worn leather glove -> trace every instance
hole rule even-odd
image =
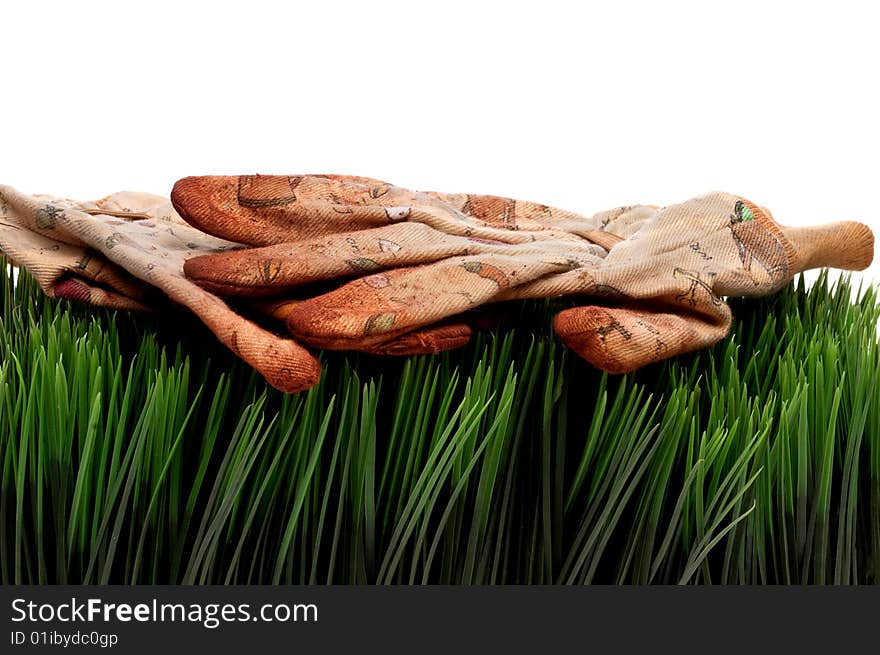
[[[319,348],[379,351],[483,303],[564,295],[593,296],[602,303],[562,311],[553,322],[558,335],[577,353],[604,371],[619,373],[716,343],[730,330],[731,313],[721,296],[754,296],[772,293],[788,283],[797,272],[825,265],[859,271],[871,263],[874,237],[865,225],[848,221],[814,228],[792,228],[777,224],[767,210],[730,194],[714,193],[669,207],[628,206],[587,217],[538,204],[489,196],[414,192],[371,179],[342,176],[187,177],[176,184],[171,198],[183,218],[209,233],[258,247],[196,257],[185,262],[186,276],[218,294],[242,296],[281,295],[267,305],[299,340]],[[302,301],[283,298],[290,291],[322,280],[356,279]],[[461,330],[456,346],[466,340],[465,326],[452,326]]]
[[[240,245],[205,234],[182,221],[167,199],[149,194],[122,192],[95,202],[78,202],[41,196],[27,196],[5,186],[0,186],[0,248],[16,262],[24,266],[34,275],[48,295],[124,309],[146,309],[142,301],[145,290],[154,287],[165,293],[171,300],[191,310],[235,353],[253,366],[274,386],[282,391],[293,392],[313,386],[318,380],[320,365],[309,352],[291,339],[281,338],[245,319],[229,308],[221,299],[184,278],[183,265],[187,258],[202,252],[219,253]]]

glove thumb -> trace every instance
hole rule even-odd
[[[599,369],[614,374],[626,373],[673,356],[697,350],[714,344],[726,335],[731,323],[730,309],[725,303],[714,308],[718,313],[711,315],[666,312],[627,308],[612,308],[596,306],[578,307],[562,311],[554,320],[554,329],[566,345]]]

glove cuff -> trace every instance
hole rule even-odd
[[[781,225],[772,218],[769,211],[743,198],[738,198],[742,205],[742,209],[737,204],[737,212],[742,211],[748,218],[752,218],[761,224],[777,237],[785,249],[790,276],[813,268],[830,267],[857,271],[867,268],[873,260],[874,240],[873,233],[867,225],[852,221],[847,221],[812,227],[790,227]]]

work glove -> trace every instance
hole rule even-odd
[[[196,257],[184,266],[187,276],[207,289],[226,296],[282,296],[267,305],[274,316],[284,319],[292,333],[314,347],[398,354],[436,352],[465,344],[471,328],[455,319],[462,313],[497,299],[514,286],[601,260],[608,246],[622,238],[588,226],[580,216],[540,205],[487,196],[416,193],[376,180],[343,176],[245,176],[237,178],[187,178],[176,183],[171,199],[184,219],[207,232],[251,244],[273,244],[224,255]],[[283,295],[297,289],[299,297],[313,295],[312,283],[360,276],[351,302],[344,298],[332,318],[311,300],[285,299]],[[386,296],[394,309],[370,310]],[[571,231],[550,225],[553,221],[570,223]],[[319,305],[329,300],[323,293]],[[437,322],[454,320],[438,327]]]
[[[851,221],[807,229],[778,225],[767,210],[733,194],[713,193],[668,207],[626,206],[588,217],[534,203],[491,196],[409,191],[369,177],[307,176],[188,177],[175,184],[171,199],[183,218],[206,232],[255,247],[194,257],[184,264],[187,277],[222,296],[275,296],[265,307],[300,341],[318,348],[379,351],[432,332],[439,321],[454,321],[442,327],[456,336],[443,344],[451,348],[467,341],[467,326],[454,322],[462,313],[487,303],[558,296],[593,297],[592,303],[560,312],[553,323],[556,331],[570,348],[599,368],[614,373],[628,372],[662,359],[712,345],[728,333],[732,316],[723,296],[761,296],[777,291],[802,270],[825,266],[859,270],[871,264],[874,236],[866,226]],[[312,293],[317,282],[355,278],[329,291]],[[304,300],[286,297],[298,289],[308,297]]]
[[[31,272],[48,295],[119,309],[148,309],[144,299],[150,289],[159,289],[171,300],[192,310],[222,342],[261,373],[270,384],[283,391],[294,392],[313,386],[319,380],[320,364],[307,350],[291,339],[279,337],[247,320],[229,308],[223,300],[184,277],[183,268],[186,259],[202,252],[219,253],[241,245],[205,234],[182,221],[166,198],[142,193],[118,193],[96,202],[79,202],[42,196],[26,196],[7,186],[0,186],[0,247],[8,256]]]
[[[730,312],[720,295],[764,295],[787,283],[796,272],[822,265],[861,270],[871,262],[874,238],[865,226],[849,222],[814,228],[786,228],[775,223],[766,210],[728,194],[714,194],[666,208],[646,206],[624,207],[587,217],[538,204],[489,196],[412,192],[375,180],[342,176],[248,177],[236,178],[187,178],[176,185],[172,198],[189,221],[224,238],[214,238],[183,223],[165,199],[147,194],[116,194],[94,204],[25,196],[0,186],[0,248],[33,272],[48,294],[112,307],[143,309],[144,289],[153,285],[198,314],[226,345],[255,367],[277,388],[291,393],[316,383],[319,364],[293,340],[277,337],[235,314],[214,293],[252,297],[251,303],[286,322],[291,332],[312,345],[390,354],[430,353],[464,345],[471,332],[459,315],[483,303],[565,295],[595,297],[598,304],[566,310],[556,318],[555,327],[566,343],[601,369],[622,372],[718,341],[729,329]],[[314,283],[358,278],[326,294]],[[277,245],[242,249],[238,242]],[[206,289],[199,289],[183,277],[183,270]]]
[[[824,266],[859,271],[869,266],[873,257],[873,234],[866,225],[849,221],[814,227],[788,227],[776,223],[768,210],[739,197],[724,193],[714,193],[679,204],[659,209],[627,239],[614,247],[597,270],[589,272],[588,293],[614,299],[620,307],[588,305],[562,311],[554,320],[555,330],[567,345],[600,368],[613,373],[625,373],[666,358],[713,345],[728,333],[733,317],[724,297],[769,295],[789,283],[796,273]]]
[[[0,192],[0,248],[14,265],[22,265],[28,269],[49,297],[71,299],[109,308],[144,311],[150,309],[144,301],[146,285],[130,275],[122,268],[109,261],[76,237],[56,229],[61,207],[75,205],[86,214],[106,212],[105,216],[124,215],[112,209],[101,210],[95,203],[74,203],[43,196],[25,198],[8,187],[1,187]],[[145,214],[126,214],[130,218],[148,218]]]

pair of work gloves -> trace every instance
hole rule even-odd
[[[470,337],[469,311],[489,303],[566,295],[581,298],[584,305],[561,311],[554,320],[555,331],[570,348],[599,368],[617,374],[716,343],[728,333],[732,313],[722,297],[767,295],[779,289],[801,270],[826,266],[855,270],[866,268],[873,258],[873,236],[868,226],[850,221],[809,228],[780,226],[766,209],[729,193],[713,193],[668,207],[627,206],[586,216],[535,203],[492,196],[411,191],[369,178],[334,175],[191,177],[176,182],[170,200],[149,194],[122,192],[95,202],[78,202],[43,196],[27,196],[0,185],[0,249],[33,274],[48,295],[119,309],[150,309],[150,286],[197,314],[219,339],[281,391],[296,392],[316,384],[321,367],[307,347],[398,355],[435,353],[464,345]],[[290,336],[279,336],[236,313],[223,299],[232,297],[284,323]]]

